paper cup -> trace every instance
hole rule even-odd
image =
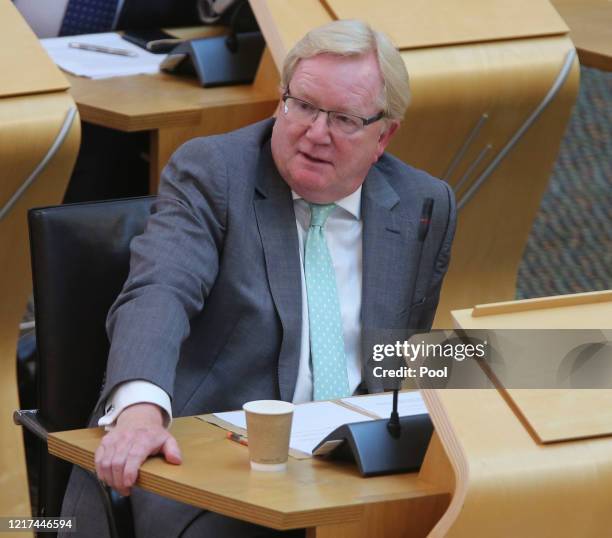
[[[259,400],[245,403],[243,407],[246,417],[250,463],[252,469],[260,471],[284,471],[287,465],[289,442],[294,405],[287,402],[275,400]]]

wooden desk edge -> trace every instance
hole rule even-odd
[[[606,54],[594,50],[590,50],[586,48],[577,46],[576,48],[579,58],[580,64],[587,67],[594,68],[604,71],[612,72],[612,57]]]
[[[424,495],[416,495],[410,491],[408,495],[385,500],[352,504],[330,508],[316,508],[288,513],[233,499],[229,501],[224,496],[183,485],[175,487],[171,480],[161,478],[148,471],[141,469],[137,483],[139,487],[162,496],[225,515],[280,530],[358,522],[363,518],[367,507],[400,502],[405,503],[406,508],[413,502],[417,507],[425,498],[438,505],[448,500],[450,493],[441,491],[428,481],[418,480],[423,486]],[[72,445],[64,440],[62,434],[69,432],[49,433],[48,444],[49,453],[57,457],[68,461],[90,471],[95,471],[94,456],[86,450]],[[103,429],[99,428],[100,435]]]
[[[484,316],[543,309],[607,302],[612,300],[612,290],[604,290],[602,291],[590,292],[528,299],[495,303],[477,305],[473,307],[471,317],[482,317]]]
[[[203,122],[206,112],[218,108],[229,108],[235,106],[253,105],[264,103],[274,103],[278,100],[276,97],[272,98],[267,94],[255,95],[251,101],[245,102],[240,101],[234,102],[222,102],[171,113],[164,112],[154,115],[133,116],[110,111],[83,103],[77,103],[81,120],[93,124],[125,132],[148,131],[163,128],[174,127],[197,126]]]
[[[148,116],[143,118],[107,111],[94,106],[81,103],[77,103],[78,108],[81,120],[93,124],[125,132],[131,132],[144,131],[156,129],[163,125],[165,127],[192,125],[196,125],[201,121],[202,109],[197,109],[169,114],[161,114],[158,116]]]

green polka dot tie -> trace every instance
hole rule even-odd
[[[323,227],[335,204],[309,204],[311,211],[311,221],[306,241],[305,252],[305,275],[308,303],[310,340],[314,387],[313,400],[334,399],[349,396],[349,389],[341,319],[335,272],[325,239]]]

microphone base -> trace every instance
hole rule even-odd
[[[356,462],[361,475],[365,477],[418,471],[423,461],[433,430],[433,425],[428,414],[400,417],[400,433],[398,437],[392,436],[388,429],[388,419],[383,419],[347,424],[341,426],[328,435],[314,450],[314,455],[323,455],[339,460]]]

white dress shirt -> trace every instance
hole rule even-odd
[[[361,322],[360,318],[362,291],[362,222],[360,217],[361,201],[361,186],[356,192],[336,202],[336,207],[331,212],[324,226],[325,237],[335,271],[341,314],[350,393],[355,392],[362,379],[361,352]],[[302,319],[300,353],[297,380],[293,398],[294,404],[312,401],[313,387],[310,348],[308,307],[304,269],[304,246],[307,235],[311,217],[308,203],[292,191],[298,237],[300,257],[302,298]],[[106,413],[98,422],[99,426],[110,427],[122,410],[131,405],[144,402],[156,404],[166,411],[165,426],[169,425],[172,415],[170,398],[166,392],[158,386],[143,380],[124,382],[116,388],[107,400]]]

